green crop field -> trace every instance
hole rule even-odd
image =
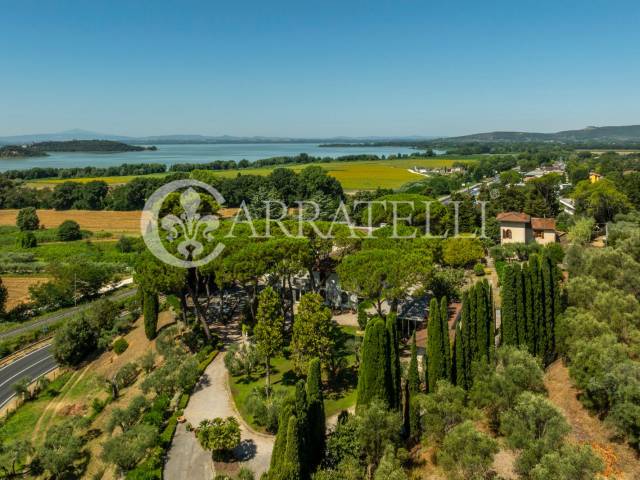
[[[374,189],[378,187],[385,188],[397,188],[408,182],[422,178],[419,174],[409,172],[410,168],[416,166],[428,168],[435,168],[450,167],[456,162],[470,163],[476,160],[472,157],[456,158],[440,158],[425,158],[393,159],[372,161],[327,162],[312,164],[298,164],[284,166],[297,172],[310,165],[318,165],[327,170],[330,175],[338,179],[345,190],[350,191]],[[30,182],[32,186],[43,187],[47,186],[51,187],[65,181],[72,181],[85,183],[92,180],[103,180],[111,185],[124,184],[131,180],[134,176],[124,176],[120,177],[105,177],[62,179],[43,179]],[[233,177],[239,174],[250,175],[268,175],[275,167],[263,167],[238,170],[219,170],[212,173],[224,177]],[[163,174],[153,174],[152,176],[158,176]]]
[[[435,168],[450,167],[456,162],[473,162],[474,160],[467,159],[435,158],[414,158],[408,159],[368,161],[338,162],[333,162],[299,165],[292,165],[287,167],[297,172],[310,165],[318,165],[328,171],[330,175],[339,180],[345,190],[349,191],[374,189],[378,187],[385,188],[397,188],[408,182],[421,179],[421,175],[409,172],[410,168],[416,166],[428,168]],[[239,173],[246,174],[267,175],[274,167],[251,169],[217,171],[213,173],[225,177],[232,177]]]

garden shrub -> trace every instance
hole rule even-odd
[[[476,263],[474,267],[474,274],[477,276],[484,276],[485,274],[484,266],[480,263]]]
[[[113,351],[118,355],[124,353],[127,349],[129,345],[127,341],[123,338],[118,338],[113,344]]]

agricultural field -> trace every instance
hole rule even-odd
[[[47,228],[56,227],[66,220],[74,220],[80,225],[81,229],[90,231],[95,233],[100,232],[109,232],[115,234],[139,234],[140,228],[140,211],[102,211],[80,210],[66,210],[62,211],[52,210],[38,210],[37,214],[40,220],[40,224]],[[0,211],[0,226],[10,225],[15,226],[18,209],[5,209]]]
[[[419,174],[409,172],[410,168],[416,166],[427,168],[435,168],[450,167],[456,162],[471,162],[475,161],[473,157],[455,158],[439,158],[414,158],[371,161],[333,162],[289,165],[284,166],[297,172],[310,165],[319,165],[328,171],[330,175],[338,179],[346,191],[368,190],[378,188],[397,188],[408,182],[422,178]],[[66,179],[44,179],[30,182],[31,186],[38,187],[53,186],[68,180],[84,183],[94,180],[103,180],[112,185],[124,184],[131,180],[134,176],[125,176],[121,177],[110,177]],[[238,173],[248,175],[268,175],[275,167],[252,168],[239,170],[224,170],[214,171],[214,174],[223,177],[235,177]],[[154,174],[150,176],[158,176],[163,174]]]
[[[124,176],[110,176],[95,178],[97,177],[67,178],[48,178],[28,181],[27,186],[34,188],[52,188],[59,184],[70,181],[81,183],[86,183],[99,179],[111,186],[121,185],[127,183],[137,176],[134,175],[128,175]],[[167,174],[162,173],[158,173],[156,174],[150,174],[144,176],[153,177],[160,177]]]
[[[38,239],[38,245],[33,248],[22,248],[17,241],[19,234],[17,227],[5,226],[0,226],[0,274],[4,284],[8,289],[9,296],[7,306],[9,310],[28,299],[29,287],[46,281],[49,274],[48,270],[50,265],[55,264],[67,263],[72,259],[77,262],[83,261],[110,268],[115,276],[129,273],[138,255],[135,251],[123,252],[119,247],[117,241],[119,237],[113,236],[105,239],[92,237],[74,241],[62,242],[57,240],[56,229],[39,230],[35,232]]]
[[[29,300],[29,287],[35,285],[46,282],[49,278],[45,276],[17,276],[13,275],[5,276],[1,277],[3,285],[7,288],[8,296],[6,307],[9,310]]]

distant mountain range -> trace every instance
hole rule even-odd
[[[628,143],[640,143],[640,125],[608,126],[598,127],[592,126],[577,130],[571,130],[549,133],[506,131],[498,131],[451,137],[423,136],[388,136],[352,137],[342,136],[323,138],[319,137],[299,138],[292,137],[236,136],[224,135],[216,136],[180,134],[137,137],[107,134],[77,129],[57,133],[31,134],[0,137],[0,144],[11,145],[18,145],[49,141],[90,140],[108,140],[140,145],[173,144],[179,143],[190,144],[221,144],[226,143],[245,144],[268,143],[309,143],[347,145],[376,144],[399,145],[424,145],[430,142],[458,143],[493,143],[540,142],[574,144],[605,144],[617,145]]]
[[[74,129],[56,133],[30,134],[0,137],[0,144],[29,144],[38,142],[55,141],[86,140],[108,140],[122,142],[130,144],[141,144],[145,145],[156,144],[174,144],[178,143],[195,144],[235,143],[242,144],[269,143],[339,143],[343,144],[358,143],[391,142],[422,142],[438,138],[434,136],[421,136],[387,137],[378,136],[366,137],[349,137],[343,136],[324,138],[269,137],[263,136],[234,136],[224,135],[220,136],[190,135],[183,134],[136,137],[106,134],[78,129]]]
[[[596,127],[592,126],[577,130],[570,130],[553,133],[546,133],[503,131],[499,131],[454,137],[448,137],[442,140],[453,143],[480,142],[539,142],[562,143],[609,143],[614,144],[628,142],[640,142],[640,125],[633,125],[629,126],[612,126]]]

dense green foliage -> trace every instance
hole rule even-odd
[[[39,219],[37,215],[35,207],[27,207],[19,210],[16,219],[16,226],[22,231],[28,231],[37,230],[39,227]]]
[[[271,287],[267,287],[260,293],[259,300],[258,309],[256,317],[257,322],[254,331],[254,337],[256,344],[257,350],[264,360],[266,371],[266,381],[267,389],[270,389],[270,379],[271,359],[279,353],[280,353],[283,347],[283,341],[284,319],[280,312],[280,300],[275,292]]]
[[[460,333],[460,338],[455,340],[452,358],[453,363],[449,378],[458,385],[468,389],[471,384],[473,377],[473,371],[472,367],[474,363],[485,364],[493,362],[495,355],[495,321],[492,289],[487,280],[483,280],[476,283],[469,289],[463,293],[461,317],[456,327],[456,336]]]
[[[82,235],[79,224],[73,220],[65,220],[58,228],[58,239],[62,241],[73,241],[82,238]]]

